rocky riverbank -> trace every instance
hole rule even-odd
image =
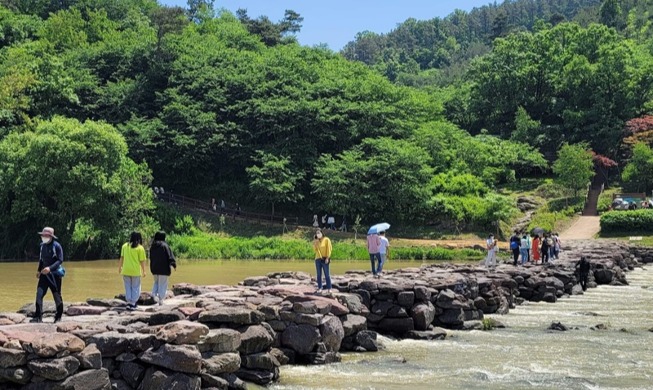
[[[340,361],[342,351],[374,352],[382,347],[377,340],[377,334],[403,338],[431,340],[447,338],[447,329],[481,329],[484,314],[505,314],[515,305],[527,300],[553,302],[566,295],[581,294],[572,265],[583,254],[591,257],[590,287],[600,284],[627,284],[624,272],[638,265],[638,252],[622,244],[589,242],[572,243],[558,261],[548,266],[524,266],[500,265],[494,273],[480,266],[430,265],[387,272],[382,279],[373,279],[369,272],[355,271],[332,278],[337,292],[324,296],[314,295],[314,283],[308,273],[284,272],[248,278],[237,286],[176,284],[164,306],[155,305],[147,293],[142,294],[139,311],[125,312],[122,299],[93,299],[67,305],[65,319],[61,323],[28,324],[33,305],[24,306],[19,313],[0,313],[0,389],[216,389],[244,389],[246,381],[265,385],[279,378],[279,366],[286,364],[326,364]]]

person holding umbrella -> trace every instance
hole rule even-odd
[[[380,241],[381,242],[380,247],[380,255],[381,261],[379,262],[379,266],[377,270],[377,277],[381,278],[383,267],[387,260],[390,253],[390,246],[389,241],[386,237],[386,232],[382,231],[379,235]]]
[[[378,275],[382,270],[381,245],[381,240],[378,233],[386,230],[391,226],[386,223],[381,223],[371,227],[368,231],[367,236],[367,245],[368,253],[370,257],[371,266],[371,270],[374,277],[378,277]]]

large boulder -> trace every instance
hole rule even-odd
[[[259,324],[265,320],[265,315],[259,311],[242,307],[220,307],[200,313],[198,321],[204,323],[213,323],[218,324],[222,323],[229,324],[246,325]]]
[[[201,339],[201,338],[209,333],[209,329],[206,325],[185,320],[169,323],[160,328],[156,334],[156,338],[165,342],[179,345],[186,344],[197,344]]]
[[[201,380],[199,376],[191,376],[177,372],[172,372],[154,367],[150,367],[145,374],[139,390],[201,390]]]
[[[79,369],[80,365],[79,361],[74,356],[66,356],[66,357],[55,359],[39,359],[33,360],[28,363],[28,368],[36,375],[43,378],[56,381],[61,380],[75,373]]]
[[[210,352],[202,355],[203,359],[202,366],[202,372],[212,375],[217,375],[236,372],[241,367],[241,356],[237,353],[221,353],[221,354]]]
[[[109,310],[109,307],[99,306],[89,306],[82,305],[78,306],[72,306],[68,307],[66,311],[66,315],[71,316],[94,315],[99,315]]]
[[[446,289],[439,292],[435,301],[435,305],[443,309],[456,309],[464,307],[465,305],[459,298],[453,290]]]
[[[219,376],[209,375],[211,374],[201,373],[201,388],[206,389],[211,388],[209,389],[225,390],[229,389],[229,382],[225,379]]]
[[[279,376],[279,372],[278,368],[273,372],[261,370],[251,370],[242,368],[235,373],[239,378],[240,378],[246,381],[254,383],[260,385],[266,385],[277,379]]]
[[[258,354],[247,355],[243,357],[242,364],[243,367],[248,369],[274,371],[277,366],[278,368],[281,364],[275,356],[270,353],[256,353]]]
[[[162,325],[183,320],[187,317],[183,313],[177,310],[172,310],[170,311],[164,311],[155,313],[150,316],[147,323],[151,326]]]
[[[446,330],[437,327],[431,330],[425,330],[419,331],[417,330],[406,333],[404,337],[417,340],[443,340],[446,338],[447,334]]]
[[[426,302],[424,303],[420,303],[414,306],[411,311],[411,316],[414,322],[415,329],[419,331],[427,330],[433,321],[435,317],[435,308],[431,302]]]
[[[456,327],[463,325],[465,318],[464,311],[461,307],[457,309],[450,309],[444,310],[443,314],[442,314],[437,317],[437,321],[442,324],[446,326]]]
[[[393,334],[402,335],[406,333],[415,329],[414,322],[412,318],[408,317],[409,318],[385,318],[378,323],[378,328],[386,332]]]
[[[57,390],[109,390],[112,388],[108,371],[105,369],[97,369],[95,370],[86,370],[69,377],[58,385]]]
[[[21,366],[27,364],[27,354],[23,350],[11,349],[0,347],[0,368],[5,368]]]
[[[138,353],[159,345],[160,342],[156,339],[154,335],[134,333],[135,334],[125,334],[113,331],[111,332],[105,332],[93,335],[87,341],[89,344],[94,343],[104,358],[109,357],[114,357],[126,352]]]
[[[41,334],[32,341],[26,349],[41,357],[52,357],[62,352],[66,351],[70,353],[81,352],[85,347],[84,341],[74,335],[63,333],[52,333],[48,334]]]
[[[268,350],[274,342],[274,338],[264,326],[258,325],[253,325],[242,329],[241,338],[241,344],[238,350],[243,354],[247,355]]]
[[[157,366],[169,369],[173,371],[192,374],[199,374],[202,367],[202,357],[196,346],[191,346],[166,344],[157,349],[150,349],[146,351],[141,355],[140,360],[146,363]]]
[[[132,361],[133,362],[125,362],[120,365],[119,371],[122,377],[128,385],[136,389],[141,382],[143,378],[146,368],[142,365],[137,363]]]
[[[320,339],[320,333],[315,327],[308,325],[291,325],[285,329],[281,336],[281,344],[292,349],[300,354],[306,354],[312,351],[315,346]]]
[[[349,315],[342,316],[341,319],[345,337],[353,335],[358,332],[367,329],[367,319],[363,316],[352,314],[347,314]]]
[[[14,367],[10,368],[0,368],[0,384],[4,381],[24,385],[30,382],[30,381],[33,376],[32,372],[25,367]]]
[[[332,351],[336,352],[340,350],[340,348],[342,341],[345,336],[344,329],[341,322],[339,318],[331,315],[325,316],[321,323],[319,328],[322,338],[322,342],[324,342],[327,348],[327,351]]]
[[[73,355],[75,357],[79,360],[82,369],[98,369],[102,368],[102,357],[101,353],[95,344],[89,344],[80,352]]]
[[[373,352],[378,351],[377,333],[373,331],[364,330],[357,333],[355,337],[355,340],[358,345],[364,349],[369,352]]]
[[[200,348],[204,351],[211,351],[219,353],[232,352],[236,352],[241,344],[241,333],[235,330],[226,328],[219,329],[212,329],[203,339],[200,343]]]

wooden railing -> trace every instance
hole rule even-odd
[[[276,215],[256,213],[239,210],[231,208],[221,208],[218,204],[214,210],[213,205],[209,202],[196,199],[176,194],[172,194],[167,192],[163,194],[156,194],[157,200],[186,208],[196,209],[216,216],[224,215],[236,219],[240,219],[254,222],[265,223],[273,223],[281,225],[285,224],[288,226],[299,226],[299,217],[286,217],[282,215]]]

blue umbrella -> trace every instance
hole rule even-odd
[[[367,234],[369,235],[372,234],[377,234],[384,231],[388,230],[390,228],[390,224],[386,223],[381,223],[374,225],[369,229]]]

